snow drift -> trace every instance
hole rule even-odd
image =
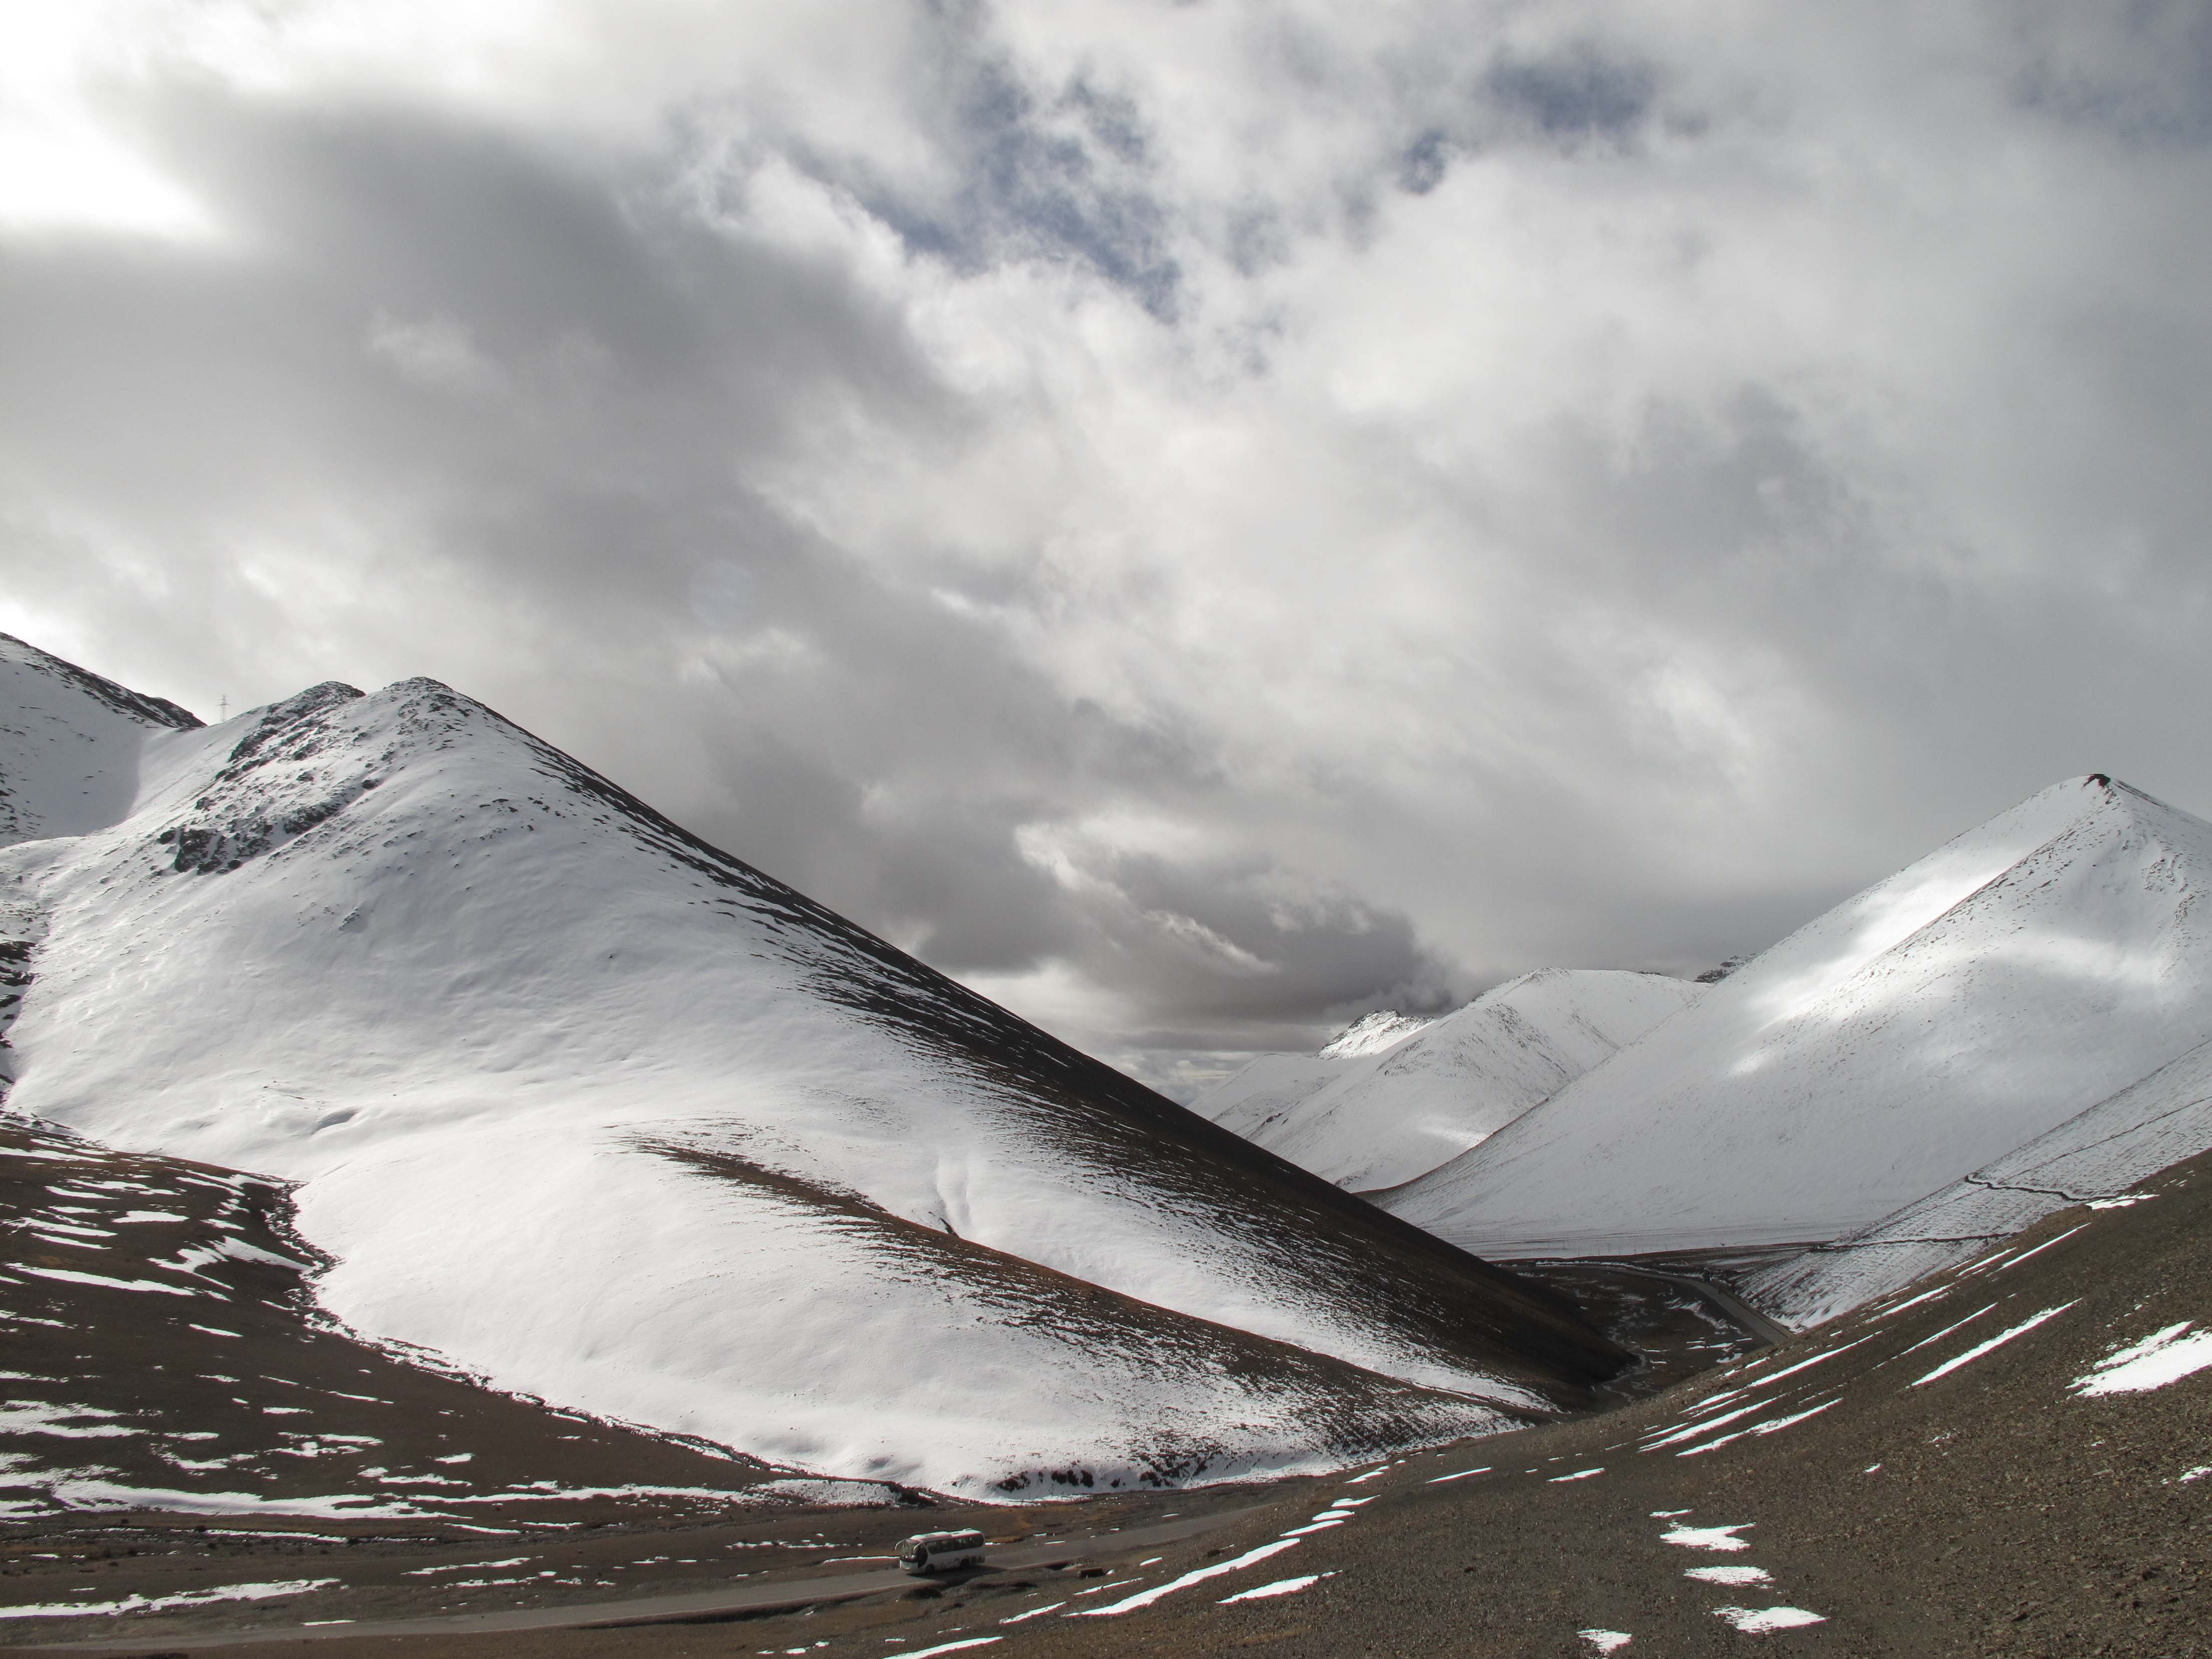
[[[1468,1152],[1382,1200],[1391,1211],[1468,1248],[1504,1258],[1833,1239],[1978,1170],[2212,1037],[2212,826],[2098,775],[2052,787],[1826,914],[1711,988],[1698,1001]]]
[[[972,1492],[1199,1478],[1327,1462],[1572,1403],[1623,1359],[1550,1294],[1478,1262],[1229,1135],[1054,1040],[684,830],[479,704],[423,679],[366,695],[331,684],[209,729],[9,641],[0,649],[26,714],[2,750],[18,843],[0,854],[0,916],[34,976],[12,1030],[15,1081],[8,1105],[123,1147],[191,1158],[296,1182],[299,1228],[337,1262],[319,1285],[324,1304],[364,1334],[433,1349],[506,1389],[709,1439],[777,1463]]]
[[[1696,999],[1701,987],[1662,975],[1607,970],[1546,969],[1517,977],[1434,1023],[1409,1022],[1394,1015],[1369,1016],[1316,1055],[1263,1055],[1192,1103],[1197,1113],[1341,1187],[1366,1193],[1404,1184],[1461,1154]]]

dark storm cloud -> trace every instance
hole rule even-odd
[[[1434,1003],[1455,981],[1403,915],[1317,886],[1310,878],[1246,860],[1136,855],[1079,836],[1056,842],[1048,860],[1022,843],[1021,830],[1133,798],[1165,811],[1202,811],[1230,792],[1200,733],[1121,721],[1010,658],[993,632],[946,614],[924,596],[886,587],[825,552],[808,569],[825,657],[815,672],[764,671],[739,654],[717,671],[717,693],[697,709],[696,722],[711,733],[720,791],[690,813],[758,864],[820,895],[954,974],[1018,975],[1056,959],[1079,963],[1088,978],[1153,1019],[1173,1018],[1192,1030],[1228,1020],[1298,1036],[1313,1019],[1404,996]]]
[[[1178,863],[1152,855],[1123,854],[1103,856],[1092,873],[1110,884],[1116,902],[1147,925],[1109,934],[1118,951],[1135,953],[1115,975],[1128,991],[1159,987],[1165,1002],[1198,1030],[1226,1020],[1256,1024],[1299,1010],[1367,1012],[1353,1005],[1374,1000],[1410,1012],[1435,1013],[1464,998],[1468,991],[1422,949],[1407,919],[1367,904],[1349,893],[1314,891],[1266,866]]]
[[[191,516],[214,489],[280,494],[384,478],[405,489],[461,491],[478,514],[468,555],[593,591],[613,611],[663,610],[697,558],[762,526],[729,476],[729,458],[771,445],[805,399],[826,387],[906,410],[942,412],[942,399],[907,353],[894,320],[856,294],[838,270],[718,235],[617,179],[578,175],[489,134],[391,113],[310,116],[180,100],[156,123],[170,155],[234,229],[244,252],[160,258],[125,245],[57,243],[17,254],[3,270],[9,313],[23,321],[5,391],[6,444],[16,462],[114,501]]]

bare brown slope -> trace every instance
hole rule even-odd
[[[2181,1322],[2212,1322],[2212,1154],[2146,1183],[2150,1200],[2123,1209],[2065,1212],[1966,1268],[1873,1309],[1612,1415],[1467,1443],[1327,1480],[1285,1483],[1268,1508],[1179,1542],[1156,1542],[1139,1528],[1201,1499],[1165,1493],[1027,1514],[1098,1533],[1076,1566],[994,1571],[808,1608],[803,1577],[789,1578],[785,1610],[736,1622],[455,1637],[349,1638],[316,1627],[321,1659],[480,1659],[521,1653],[563,1659],[672,1659],[800,1650],[832,1659],[988,1642],[991,1659],[1158,1655],[1437,1656],[1565,1659],[1600,1650],[1582,1632],[1627,1636],[1618,1655],[2021,1656],[2023,1659],[2198,1659],[2212,1651],[2212,1369],[2149,1392],[2087,1398],[2073,1385],[2114,1351]],[[266,1648],[201,1644],[225,1619],[276,1629],[276,1616],[210,1613],[141,1623],[134,1653],[157,1653],[165,1630],[201,1653],[255,1655]],[[1073,1617],[1210,1568],[1227,1571],[1113,1617]],[[1820,1623],[1739,1631],[1722,1610],[1744,1616],[1795,1608]],[[1357,1505],[1343,1523],[1285,1538],[1340,1499]],[[1714,1568],[1757,1568],[1767,1582],[1729,1583],[1686,1576]],[[2062,1311],[1972,1358],[1978,1346],[2052,1308]],[[1310,1579],[1305,1588],[1262,1600],[1226,1601],[1255,1589]],[[586,1558],[565,1540],[539,1546],[548,1562]],[[1705,1528],[1745,1547],[1717,1549]]]
[[[2187,1659],[2212,1650],[2212,1369],[2148,1391],[2093,1398],[2075,1386],[2102,1359],[2178,1322],[2212,1323],[2212,1154],[2143,1184],[2149,1200],[2122,1209],[2065,1211],[1956,1272],[1616,1414],[1413,1456],[1371,1483],[1323,1482],[1269,1517],[1207,1542],[1231,1558],[1321,1508],[1316,1498],[1382,1494],[1355,1519],[1252,1567],[1115,1619],[1042,1618],[1019,1646],[1025,1656],[1226,1653],[1256,1647],[1302,1655],[1570,1656],[1597,1652],[1581,1631],[1627,1634],[1621,1657],[1760,1653]],[[1802,1611],[1820,1622],[1740,1632],[1721,1609]],[[1272,1580],[1331,1573],[1297,1595],[1224,1606],[1219,1599]],[[1677,1529],[1728,1529],[1743,1548],[1666,1540]],[[1719,1583],[1688,1572],[1762,1569],[1768,1583]]]
[[[775,1584],[883,1571],[895,1540],[918,1526],[983,1524],[1000,1540],[1066,1529],[1064,1507],[977,1511],[880,1482],[832,1481],[489,1390],[412,1357],[362,1344],[316,1313],[307,1282],[319,1260],[292,1229],[282,1186],[202,1164],[112,1151],[18,1119],[0,1121],[0,1329],[8,1369],[0,1382],[0,1643],[49,1638],[97,1642],[149,1630],[172,1644],[226,1627],[330,1630],[333,1620],[558,1611],[585,1603],[641,1607],[734,1583]],[[1436,1396],[1316,1354],[1155,1309],[766,1170],[672,1142],[653,1148],[711,1178],[762,1181],[875,1235],[918,1273],[957,1273],[1066,1322],[1068,1340],[1146,1340],[1169,1364],[1237,1370],[1270,1387],[1330,1402],[1340,1420],[1316,1425],[1347,1450],[1419,1437],[1412,1415]],[[1228,1490],[1174,1497],[1182,1515],[1250,1502]],[[1115,1525],[1109,1503],[1089,1523],[1098,1532]]]

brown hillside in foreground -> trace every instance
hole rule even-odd
[[[934,1588],[890,1578],[876,1594],[806,1607],[807,1583],[853,1565],[758,1569],[744,1547],[769,1526],[616,1527],[458,1543],[386,1544],[301,1563],[299,1544],[228,1544],[226,1580],[339,1577],[332,1587],[269,1607],[14,1625],[4,1639],[122,1642],[110,1652],[267,1652],[222,1640],[223,1630],[319,1637],[318,1656],[493,1656],[878,1655],[988,1638],[994,1656],[1230,1654],[1573,1656],[1597,1651],[1582,1631],[1626,1632],[1624,1656],[1804,1654],[2183,1659],[2212,1652],[2212,1571],[2205,1553],[2212,1458],[2212,1368],[2148,1392],[2084,1398],[2072,1385],[2113,1352],[2177,1324],[2212,1322],[2212,1154],[2145,1183],[2149,1200],[2124,1207],[2061,1212],[1996,1252],[1879,1306],[1609,1414],[1427,1452],[1348,1477],[1209,1494],[1169,1493],[1016,1511],[970,1511],[998,1536],[1092,1534],[1070,1565],[987,1572]],[[508,1559],[509,1595],[533,1604],[589,1597],[588,1577],[628,1581],[673,1557],[695,1588],[740,1565],[785,1608],[739,1621],[454,1637],[353,1637],[301,1621],[434,1611],[422,1568]],[[91,1575],[125,1590],[156,1569],[138,1557],[89,1564],[145,1529],[85,1527],[19,1540],[9,1600]],[[810,1518],[824,1550],[876,1554],[915,1519],[884,1510]],[[1111,1618],[1070,1618],[1279,1542],[1280,1552]],[[1821,1621],[1763,1634],[1732,1628],[1721,1608],[1802,1610]],[[1210,1510],[1227,1522],[1172,1543],[1134,1541],[1171,1512],[1205,1523]],[[1735,1552],[1667,1542],[1674,1528],[1723,1529],[1746,1547]],[[1283,1540],[1338,1500],[1364,1499],[1344,1523]],[[2052,1316],[1930,1382],[1918,1380],[2053,1308]],[[1759,1569],[1766,1583],[1717,1584],[1686,1574],[1714,1567]],[[1314,1575],[1304,1590],[1224,1606],[1222,1597]],[[69,1559],[31,1568],[30,1548]]]

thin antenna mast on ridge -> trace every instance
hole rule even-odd
[[[219,723],[226,723],[228,719],[228,697],[226,693],[220,698],[220,707]]]

